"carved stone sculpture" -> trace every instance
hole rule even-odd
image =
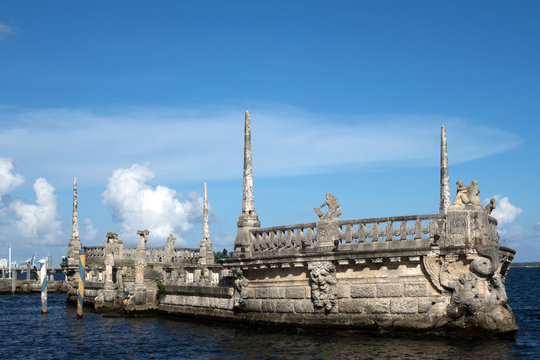
[[[443,287],[451,291],[452,295],[451,294],[450,304],[447,309],[447,315],[451,317],[456,318],[462,315],[473,314],[476,312],[480,303],[479,298],[479,292],[477,286],[477,276],[469,272],[463,274],[457,279],[452,279],[448,271],[448,262],[444,262],[441,266],[440,283]]]
[[[467,186],[464,185],[462,180],[459,180],[456,182],[457,186],[457,193],[453,203],[452,204],[452,208],[482,208],[479,195],[478,182],[475,180],[472,181],[471,185]]]
[[[491,198],[489,202],[485,207],[485,208],[488,213],[488,215],[491,215],[492,211],[496,208],[496,200],[495,198]]]
[[[336,199],[331,193],[327,193],[325,202],[324,202],[318,207],[314,208],[314,212],[318,215],[321,220],[337,220],[341,214],[341,208]],[[320,209],[325,206],[328,206],[328,210],[326,214]]]
[[[234,297],[233,295],[234,303],[234,309],[243,309],[245,306],[245,301],[243,297],[243,291],[247,284],[246,280],[241,269],[239,268],[232,268],[231,272],[234,280]]]
[[[164,250],[164,259],[163,259],[165,263],[170,263],[172,262],[175,255],[175,241],[176,239],[171,233],[166,240],[166,246]]]
[[[317,223],[317,235],[316,240],[319,246],[323,246],[334,245],[334,241],[339,239],[340,231],[337,223],[341,214],[341,208],[333,194],[327,193],[325,202],[324,202],[318,207],[314,208],[314,212],[318,215],[320,219]],[[325,206],[329,206],[326,215],[322,209]]]
[[[139,243],[137,246],[135,256],[135,280],[136,284],[142,284],[144,281],[144,271],[147,265],[147,260],[146,247],[147,237],[149,234],[149,230],[144,230],[142,231],[140,230],[136,232],[141,238]]]
[[[323,307],[326,312],[331,311],[335,305],[336,301],[336,269],[333,263],[329,262],[316,262],[308,264],[308,269],[310,270],[311,290],[311,296],[315,308],[322,309]]]

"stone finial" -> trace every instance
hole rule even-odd
[[[240,216],[237,224],[238,230],[234,245],[235,251],[246,251],[250,244],[251,240],[251,235],[250,230],[261,226],[257,215],[255,212],[253,188],[252,154],[251,145],[251,136],[250,115],[249,111],[246,111],[245,116],[244,147],[243,190],[242,213]]]
[[[448,160],[447,147],[446,130],[445,126],[441,126],[441,138],[440,161],[440,214],[446,214],[447,210],[450,205],[450,190],[449,179]]]
[[[457,186],[457,193],[453,203],[451,207],[459,209],[464,208],[473,209],[478,208],[482,208],[480,201],[478,185],[478,181],[474,180],[472,181],[471,185],[467,186],[464,185],[462,180],[459,180],[456,182]]]

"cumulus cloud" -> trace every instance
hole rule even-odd
[[[123,232],[122,236],[126,238],[134,238],[137,230],[147,229],[151,232],[150,237],[162,243],[171,232],[178,238],[177,244],[184,244],[182,234],[190,230],[202,214],[202,198],[195,192],[189,194],[186,200],[181,201],[181,195],[174,190],[162,185],[154,187],[146,183],[155,176],[147,164],[143,165],[135,164],[129,168],[114,170],[108,181],[106,191],[102,194],[103,204],[111,209],[113,213],[113,220],[120,224]]]
[[[21,174],[17,174],[13,173],[14,167],[12,159],[0,158],[0,196],[5,195],[24,183],[24,178]]]
[[[508,197],[503,197],[499,194],[493,196],[496,200],[496,208],[492,212],[491,216],[497,219],[498,224],[503,230],[506,225],[513,223],[517,216],[523,212],[521,208],[517,207],[511,203]],[[484,202],[486,205],[489,201],[489,199],[485,199]]]
[[[15,32],[14,28],[10,26],[0,23],[0,40],[11,34]]]
[[[95,239],[97,234],[97,230],[94,226],[90,218],[84,218],[83,222],[85,227],[85,231],[83,236],[85,241],[90,241]]]
[[[59,215],[57,211],[57,200],[54,187],[43,178],[38,178],[34,183],[33,188],[36,195],[36,204],[29,204],[22,200],[18,199],[13,200],[9,205],[15,216],[14,222],[14,226],[22,237],[44,244],[55,245],[65,243],[65,237],[61,229],[61,223]]]

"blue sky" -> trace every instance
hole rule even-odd
[[[66,252],[71,229],[71,189],[73,176],[78,178],[81,238],[85,245],[101,244],[107,231],[117,231],[127,244],[135,242],[135,229],[150,228],[150,245],[164,244],[167,232],[173,232],[184,246],[197,247],[201,231],[200,196],[207,180],[211,210],[211,235],[216,249],[231,249],[241,208],[243,112],[248,108],[252,114],[255,201],[262,227],[316,221],[312,208],[323,202],[325,193],[331,191],[342,205],[343,219],[437,213],[439,197],[439,126],[447,125],[452,197],[457,179],[478,180],[482,199],[498,195],[501,237],[505,244],[518,250],[517,261],[540,260],[539,164],[540,72],[538,2],[380,1],[157,2],[0,2],[0,176],[1,214],[0,257],[7,257],[7,243],[12,242],[17,259],[50,252],[57,262]]]

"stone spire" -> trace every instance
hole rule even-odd
[[[449,177],[448,162],[447,147],[446,130],[445,126],[441,126],[441,140],[440,163],[440,214],[446,214],[447,210],[450,205],[450,192]]]
[[[79,260],[79,252],[82,247],[79,234],[78,221],[78,212],[77,189],[77,180],[78,179],[74,178],[73,185],[73,201],[72,224],[72,233],[71,237],[69,241],[67,258],[68,260],[68,265],[73,266],[78,266]]]
[[[243,190],[242,213],[245,214],[250,214],[255,213],[254,199],[253,190],[253,179],[252,160],[251,137],[250,114],[248,110],[245,113],[245,121],[244,144],[244,160],[243,183]]]
[[[77,180],[78,179],[74,178],[73,185],[73,202],[72,223],[72,238],[79,237],[78,220],[78,213],[77,192]]]
[[[243,191],[242,212],[237,223],[238,231],[235,242],[235,255],[240,256],[240,252],[246,252],[250,244],[250,234],[249,230],[251,229],[260,227],[260,223],[257,215],[255,211],[253,188],[252,152],[251,147],[251,136],[250,115],[249,111],[245,111],[245,118],[244,145],[244,158],[243,181]]]
[[[205,181],[204,185],[203,208],[203,229],[202,236],[200,244],[200,254],[199,263],[203,264],[214,264],[214,257],[212,249],[212,243],[210,239],[209,232],[208,207],[207,185]]]

